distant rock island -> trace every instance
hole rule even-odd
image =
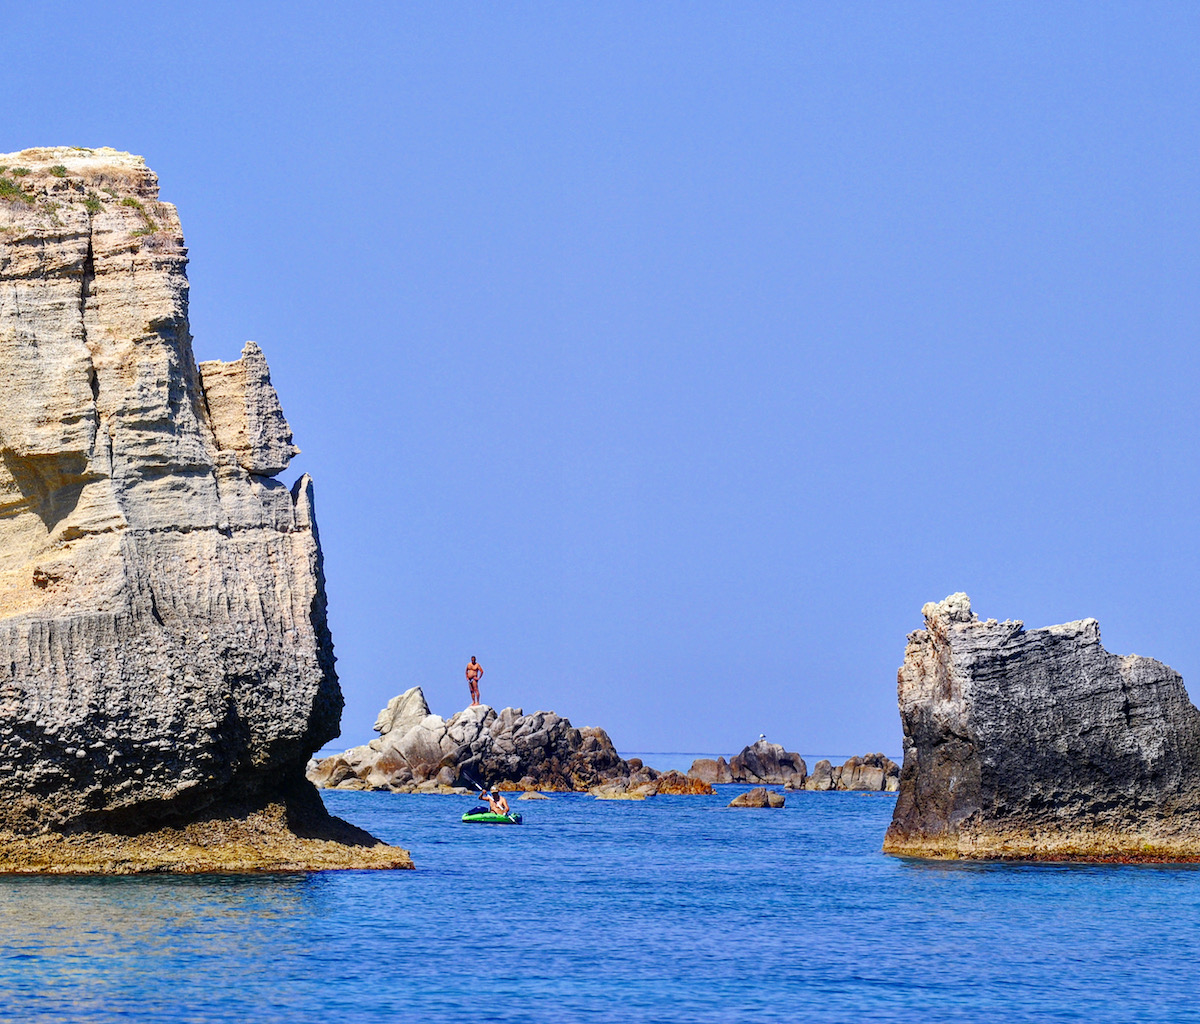
[[[881,753],[849,758],[843,765],[835,766],[825,759],[819,760],[810,776],[806,763],[799,753],[786,751],[781,745],[772,743],[762,737],[726,762],[725,757],[696,759],[689,770],[688,776],[713,784],[728,784],[732,783],[780,785],[793,790],[826,791],[879,791],[894,792],[899,789],[900,767]]]
[[[905,748],[900,793],[883,850],[897,855],[942,858],[1011,858],[1057,860],[1200,861],[1200,712],[1190,703],[1180,675],[1151,658],[1113,655],[1102,648],[1098,623],[1091,619],[1027,631],[1020,621],[978,620],[965,593],[923,606],[925,628],[910,634],[897,685]]]
[[[412,688],[391,700],[377,718],[374,728],[381,735],[367,744],[309,764],[307,777],[319,787],[345,789],[383,789],[395,792],[452,792],[471,789],[477,785],[515,791],[591,791],[599,797],[640,799],[658,794],[712,793],[711,788],[675,772],[660,773],[637,759],[621,759],[605,730],[593,727],[577,728],[553,711],[539,711],[526,716],[520,708],[506,708],[499,712],[486,705],[471,706],[446,719],[431,713],[420,686]]]
[[[238,871],[412,866],[408,855],[329,815],[303,771],[311,753],[337,735],[342,701],[334,666],[311,481],[303,475],[290,490],[275,479],[296,452],[260,349],[248,342],[239,361],[195,364],[188,321],[187,256],[176,209],[160,200],[157,179],[140,158],[108,149],[55,148],[0,155],[0,593],[0,872]]]

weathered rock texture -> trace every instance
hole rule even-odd
[[[1098,623],[1091,619],[1026,632],[1021,621],[979,621],[963,593],[923,607],[926,628],[910,634],[897,685],[905,748],[899,796],[884,851],[908,856],[1077,860],[1200,860],[1200,713],[1190,702],[1179,674],[1148,657],[1110,655],[1101,645]]]
[[[643,786],[635,798],[658,793],[660,776],[664,793],[712,792],[711,787],[698,786],[678,773],[661,774],[636,759],[622,760],[603,728],[574,728],[569,720],[547,710],[525,715],[521,709],[507,708],[498,713],[486,704],[466,708],[447,720],[431,713],[420,688],[414,687],[390,701],[377,718],[374,729],[382,734],[367,744],[309,764],[308,778],[320,787],[346,789],[385,789],[397,792],[450,792],[480,785],[510,790],[593,791],[598,795],[617,796]]]
[[[296,452],[260,350],[250,342],[238,362],[194,364],[187,315],[186,252],[175,207],[159,201],[157,179],[140,158],[109,150],[43,149],[0,156],[0,571],[0,870],[258,869],[406,865],[408,855],[328,816],[303,774],[308,755],[337,734],[342,703],[328,628],[311,481],[303,476],[290,491],[273,478]]]
[[[807,775],[807,765],[798,753],[786,751],[781,745],[772,743],[762,737],[752,745],[747,746],[727,763],[724,757],[695,759],[688,773],[689,777],[713,784],[744,783],[761,783],[779,785],[795,782],[794,788],[801,788]]]
[[[785,806],[786,799],[784,795],[774,790],[769,790],[764,787],[757,787],[735,797],[728,805],[729,807],[750,808],[781,808]]]
[[[780,745],[770,743],[763,737],[727,762],[724,757],[696,759],[689,770],[689,777],[713,784],[746,783],[762,783],[770,785],[782,785],[791,790],[832,791],[896,791],[899,787],[900,767],[880,752],[850,759],[840,766],[834,766],[827,760],[818,761],[810,776],[805,761],[798,753],[788,752]]]
[[[713,795],[715,791],[710,784],[672,770],[660,774],[651,769],[645,770],[639,765],[635,766],[628,780],[594,786],[588,791],[599,799],[621,799],[642,800],[649,797],[675,795]],[[639,777],[647,770],[654,777],[646,781]]]
[[[799,787],[788,782],[788,788],[815,791],[847,791],[896,792],[899,788],[900,766],[882,753],[874,753],[858,757],[851,757],[843,765],[835,766],[825,758],[817,762],[812,772]]]

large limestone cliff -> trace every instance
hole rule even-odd
[[[186,252],[175,207],[159,200],[157,179],[139,157],[113,151],[57,148],[0,155],[0,645],[0,870],[182,870],[402,865],[408,856],[329,816],[303,773],[309,754],[337,735],[342,701],[334,669],[311,482],[305,475],[290,490],[275,479],[296,452],[261,352],[250,342],[237,362],[194,362],[187,313]]]
[[[1200,712],[1190,703],[1180,675],[1150,658],[1112,655],[1101,646],[1098,622],[1089,619],[1027,632],[1019,621],[978,620],[965,593],[923,607],[926,628],[910,634],[897,686],[905,747],[899,797],[883,848],[889,853],[924,857],[1077,860],[1200,860]]]

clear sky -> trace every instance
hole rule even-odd
[[[762,733],[800,751],[900,753],[894,677],[922,604],[965,589],[982,617],[1021,618],[1031,627],[1096,616],[1109,650],[1155,656],[1200,682],[1197,428],[1200,423],[1200,5],[1193,3],[291,3],[39,3],[5,18],[0,152],[38,145],[111,146],[143,154],[180,212],[191,254],[192,324],[197,358],[235,358],[248,337],[262,344],[302,454],[292,468],[314,475],[349,744],[365,741],[379,706],[415,683],[446,716],[467,702],[463,665],[475,653],[484,665],[483,698],[605,726],[621,749],[733,752]]]

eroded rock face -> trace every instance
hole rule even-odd
[[[390,701],[375,723],[381,735],[370,743],[309,764],[308,778],[320,787],[350,789],[386,789],[397,792],[431,792],[470,789],[475,785],[515,790],[584,791],[606,787],[605,792],[625,791],[655,782],[661,774],[636,759],[627,762],[619,756],[604,729],[573,727],[569,720],[547,710],[525,715],[522,709],[506,708],[498,713],[486,704],[466,708],[447,720],[430,712],[420,687],[414,687]],[[672,793],[697,790],[681,777]]]
[[[344,844],[348,833],[326,816],[302,774],[308,755],[337,734],[342,701],[334,668],[311,481],[303,476],[290,490],[274,479],[296,452],[259,348],[250,342],[237,362],[194,364],[187,314],[186,250],[175,208],[159,199],[157,179],[140,158],[109,150],[44,149],[0,156],[0,587],[0,828],[7,837],[37,835],[43,869],[54,864],[54,835],[91,830],[124,836],[130,864],[153,867],[153,855],[136,853],[137,834],[226,817],[231,837],[248,814],[259,823],[242,837],[261,853],[261,867],[326,857],[312,843]],[[408,858],[358,832],[356,855],[339,848],[330,860],[393,862]],[[281,830],[274,858],[267,822],[301,822],[305,837]],[[20,842],[0,854],[0,869],[21,867]],[[163,866],[203,870],[204,856],[173,860],[165,854]]]
[[[199,366],[205,400],[217,445],[221,450],[234,452],[240,466],[252,475],[273,476],[283,471],[299,451],[292,443],[292,431],[285,419],[275,390],[271,383],[265,357],[255,342],[247,341],[243,349],[242,357],[234,362],[206,361]]]
[[[1021,621],[979,621],[964,593],[924,606],[925,629],[910,634],[897,685],[905,748],[899,798],[883,849],[894,854],[935,857],[1167,860],[1200,859],[1200,714],[1189,700],[1179,674],[1151,658],[1112,655],[1101,646],[1098,623],[1090,619],[1026,632]]]

